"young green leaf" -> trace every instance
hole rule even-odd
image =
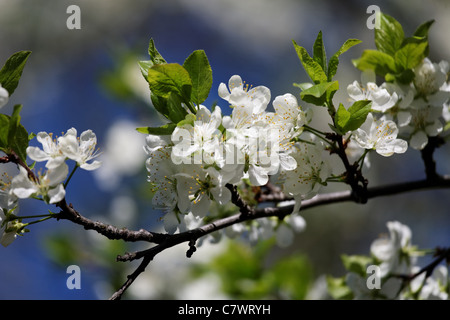
[[[188,72],[179,64],[172,63],[168,64],[155,65],[148,70],[148,81],[153,95],[168,99],[171,93],[175,93],[181,98],[183,102],[189,102],[191,96],[192,82]]]
[[[207,98],[211,89],[213,81],[212,74],[212,70],[207,57],[203,50],[196,50],[187,58],[183,65],[183,66],[188,72],[192,81],[191,101],[198,105],[204,102]]]
[[[332,78],[335,76],[339,62],[339,56],[346,52],[348,50],[352,47],[362,42],[360,41],[362,40],[354,39],[348,39],[341,47],[330,59],[330,60],[328,64],[328,81],[332,81]]]
[[[319,31],[319,33],[314,43],[313,48],[313,59],[321,66],[323,71],[327,74],[327,58],[322,36],[322,31]]]
[[[151,60],[145,61],[139,61],[138,63],[142,74],[147,81],[148,81],[148,71],[152,66],[166,63],[165,59],[163,58],[156,48],[153,39],[150,39],[148,51]]]
[[[430,28],[435,21],[436,20],[430,20],[420,25],[413,34],[415,37],[426,38],[428,37],[428,33]]]
[[[327,77],[324,71],[319,63],[312,58],[311,58],[306,49],[300,46],[294,41],[293,42],[294,46],[297,54],[306,72],[311,79],[316,85],[323,82],[327,82]]]
[[[369,256],[355,255],[349,255],[343,254],[342,256],[341,254],[341,259],[346,270],[350,272],[353,272],[361,276],[365,277],[367,276],[367,272],[366,272],[368,264],[372,263],[372,258],[368,257]]]
[[[342,135],[349,131],[353,131],[359,128],[365,121],[371,109],[371,101],[367,100],[361,100],[356,102],[347,110],[341,103],[338,109],[335,116],[335,125]]]
[[[26,161],[27,153],[26,155],[26,150],[29,144],[29,136],[26,130],[20,122],[21,118],[19,114],[22,108],[22,104],[14,106],[14,110],[9,122],[8,139],[8,147],[12,150],[18,155],[21,160]]]
[[[23,71],[25,65],[28,58],[32,51],[21,51],[14,54],[8,59],[3,67],[0,71],[0,83],[8,92],[10,97],[17,87]]]
[[[136,129],[138,132],[146,134],[159,135],[171,135],[175,128],[176,128],[176,124],[172,123],[168,123],[170,124],[166,124],[159,127],[140,127]]]
[[[395,64],[403,69],[412,69],[418,65],[425,57],[425,53],[427,49],[428,42],[422,42],[420,43],[409,43],[405,45],[395,53]]]
[[[8,147],[8,135],[10,118],[9,116],[2,114],[0,114],[0,149],[4,149],[3,150]]]
[[[374,70],[377,75],[384,76],[389,73],[396,74],[396,67],[394,58],[387,54],[383,52],[375,50],[365,50],[362,54],[360,58],[352,60],[355,67],[362,71],[369,70]]]
[[[396,52],[401,46],[404,40],[404,32],[402,27],[400,23],[392,17],[384,13],[378,12],[377,14],[377,18],[380,22],[380,28],[375,28],[375,44],[379,51],[383,52],[391,56],[394,56]]]
[[[149,44],[148,52],[154,65],[165,64],[166,62],[166,61],[158,51],[155,46],[154,41],[151,37]]]
[[[335,92],[340,88],[337,80],[332,82],[326,82],[314,85],[303,91],[300,94],[301,99],[306,102],[314,104],[318,106],[323,106],[328,99]]]

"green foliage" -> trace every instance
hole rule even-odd
[[[208,265],[197,266],[195,273],[198,277],[208,272],[212,272],[220,277],[223,291],[233,299],[305,299],[309,288],[312,283],[313,277],[313,272],[309,261],[305,256],[294,254],[283,259],[265,268],[263,258],[266,257],[273,245],[272,240],[259,243],[255,247],[251,247],[235,242],[229,243],[226,251],[212,260]]]
[[[367,116],[371,109],[371,101],[367,100],[361,100],[356,102],[347,110],[341,103],[338,109],[335,116],[335,124],[336,128],[340,134],[344,134],[350,131],[353,131],[359,128],[366,120]]]
[[[22,105],[15,105],[13,113],[11,117],[1,114],[0,117],[0,150],[7,154],[16,153],[22,161],[26,161],[26,150],[29,144],[30,137],[27,131],[20,122],[21,118],[19,114],[22,108]]]
[[[360,70],[373,70],[378,75],[384,77],[386,81],[396,81],[407,84],[411,82],[414,78],[413,69],[429,54],[428,33],[430,28],[434,21],[429,21],[419,26],[411,37],[406,38],[402,27],[400,23],[389,15],[380,12],[378,18],[380,22],[380,28],[375,29],[375,43],[378,50],[365,50],[360,58],[353,60],[353,64]]]
[[[349,255],[343,254],[342,256],[341,254],[341,259],[346,270],[350,272],[353,272],[359,275],[364,277],[368,275],[366,271],[368,265],[373,263],[373,259],[371,257],[360,255]]]
[[[10,96],[12,95],[17,87],[22,74],[23,70],[28,58],[32,51],[21,51],[12,55],[6,62],[0,71],[0,82],[1,86],[7,90]]]
[[[345,277],[333,278],[335,277],[327,276],[326,280],[327,282],[328,293],[330,294],[333,299],[340,300],[349,300],[353,299],[353,294],[349,287],[346,284]]]
[[[314,84],[311,86],[303,84],[293,84],[303,90],[300,95],[300,96],[303,101],[319,106],[325,106],[328,108],[330,115],[334,116],[335,110],[332,101],[333,96],[339,88],[339,84],[338,81],[332,81],[332,80],[336,73],[339,62],[339,56],[355,45],[362,41],[355,39],[348,39],[335,54],[330,59],[327,64],[327,57],[323,39],[322,32],[320,31],[313,45],[313,58],[309,55],[306,49],[300,46],[294,41],[293,42],[296,52],[306,72]]]
[[[203,50],[197,50],[192,53],[184,62],[183,66],[188,72],[192,82],[192,87],[190,100],[196,104],[199,105],[205,101],[208,96],[213,83],[212,70],[207,57]]]
[[[329,100],[331,95],[339,89],[339,84],[337,80],[332,82],[325,82],[318,84],[312,86],[307,89],[303,90],[300,94],[301,99],[306,102],[314,104],[318,106],[322,106]]]
[[[188,114],[194,115],[197,109],[194,105],[199,105],[207,99],[213,83],[212,70],[205,52],[202,50],[196,50],[184,61],[183,65],[175,63],[167,63],[166,61],[156,49],[153,39],[151,38],[149,48],[150,61],[139,61],[142,74],[149,84],[151,101],[156,111],[170,121],[169,123],[157,128],[145,127],[137,128],[138,132],[146,133],[167,135],[172,133],[177,124],[181,125],[192,120]]]

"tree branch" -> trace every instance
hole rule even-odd
[[[276,207],[252,208],[241,198],[235,186],[227,185],[232,193],[232,201],[239,209],[239,213],[210,223],[195,229],[173,235],[150,232],[146,230],[133,231],[124,228],[120,229],[110,225],[93,221],[83,216],[64,200],[57,205],[62,211],[56,215],[56,219],[66,219],[82,226],[87,230],[95,230],[109,239],[120,239],[133,242],[140,241],[155,243],[155,246],[146,250],[127,254],[117,257],[117,261],[130,261],[138,259],[144,259],[138,267],[127,279],[120,289],[110,299],[120,299],[122,295],[138,276],[142,273],[157,254],[169,248],[184,242],[189,242],[188,258],[195,250],[195,241],[199,238],[238,223],[268,217],[277,217],[281,219],[292,213],[293,205]],[[367,189],[367,199],[415,191],[445,188],[450,188],[450,176],[444,176],[433,180],[427,179],[370,188]],[[317,195],[311,199],[303,201],[301,211],[324,205],[350,201],[358,203],[353,194],[352,190]]]

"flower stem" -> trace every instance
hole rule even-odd
[[[72,171],[67,180],[64,184],[64,188],[65,190],[67,186],[76,170],[77,170],[79,166],[80,165],[76,164]]]

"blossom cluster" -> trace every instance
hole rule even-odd
[[[26,231],[25,224],[21,222],[21,218],[17,216],[18,206],[18,199],[34,198],[38,198],[50,204],[56,204],[64,199],[66,194],[65,187],[68,181],[69,167],[65,160],[72,160],[76,163],[75,168],[80,168],[91,171],[99,168],[101,162],[94,159],[99,155],[96,148],[97,142],[96,135],[91,130],[87,130],[81,133],[80,137],[77,137],[77,130],[71,127],[63,136],[53,139],[53,135],[46,132],[39,132],[36,137],[38,142],[42,144],[42,149],[38,147],[30,146],[26,149],[27,155],[30,159],[36,162],[45,162],[45,172],[34,173],[30,168],[23,166],[19,166],[19,173],[11,179],[4,178],[8,181],[1,180],[0,201],[1,245],[8,246],[16,237]]]
[[[166,231],[172,233],[186,228],[186,222],[201,223],[201,219],[207,217],[212,201],[224,206],[231,201],[231,193],[227,185],[239,185],[246,182],[254,187],[265,186],[271,179],[281,183],[288,195],[296,198],[299,205],[302,198],[314,196],[328,177],[328,166],[322,158],[323,145],[297,141],[309,119],[308,111],[301,108],[295,96],[288,93],[277,97],[272,101],[273,112],[267,110],[271,99],[270,90],[264,86],[251,87],[245,84],[240,76],[235,75],[230,78],[228,85],[221,83],[218,89],[219,96],[229,103],[231,114],[225,116],[218,105],[211,111],[201,104],[193,122],[178,126],[170,136],[148,135],[145,149],[149,156],[146,164],[149,174],[148,179],[154,190],[153,204],[165,212],[164,220]],[[234,233],[240,227],[234,227]]]
[[[230,185],[260,187],[271,183],[279,185],[284,193],[294,201],[293,219],[303,219],[298,215],[302,200],[314,197],[327,182],[333,180],[334,174],[328,160],[327,144],[317,137],[308,125],[312,117],[312,109],[301,107],[293,94],[288,93],[276,97],[272,102],[273,111],[268,110],[271,99],[270,89],[264,86],[253,87],[246,84],[239,75],[234,75],[225,83],[219,85],[218,94],[231,107],[223,113],[222,108],[216,105],[212,111],[200,104],[196,115],[191,114],[168,135],[147,135],[145,150],[148,155],[146,163],[148,178],[154,193],[153,204],[164,213],[163,219],[166,232],[173,233],[201,225],[211,213],[211,204],[227,205],[231,199]],[[376,85],[374,72],[363,71],[362,82],[355,81],[346,88],[351,101],[371,101],[371,109],[362,125],[344,136],[348,158],[362,159],[369,165],[367,154],[371,150],[385,157],[406,152],[409,146],[420,151],[426,145],[429,137],[439,134],[448,120],[448,101],[450,91],[447,79],[448,63],[434,64],[426,57],[414,70],[416,76],[409,86],[392,82]],[[229,236],[246,232],[249,238],[258,238],[250,235],[271,235],[277,230],[286,226],[291,230],[301,230],[290,219],[282,221],[254,221],[243,226],[237,224],[225,231]]]
[[[409,282],[405,283],[401,276],[405,276],[414,275],[422,270],[418,263],[418,257],[424,254],[417,247],[412,245],[412,233],[409,227],[397,221],[391,221],[386,224],[389,231],[389,236],[377,239],[372,242],[370,250],[374,265],[378,266],[380,271],[376,275],[378,279],[383,285],[379,288],[370,288],[367,284],[366,277],[354,272],[349,272],[346,276],[346,283],[352,292],[355,299],[396,299],[447,300],[449,297],[447,289],[449,288],[449,279],[448,268],[442,264],[438,265],[430,272],[422,272],[415,277]]]
[[[424,58],[420,64],[413,69],[415,79],[406,85],[395,82],[385,82],[378,86],[375,80],[375,73],[371,71],[363,71],[361,83],[355,81],[346,88],[351,99],[358,100],[367,99],[372,101],[371,114],[364,125],[354,133],[354,139],[362,148],[369,149],[373,148],[381,155],[390,155],[394,152],[399,153],[405,152],[408,146],[421,151],[428,143],[429,137],[434,137],[442,132],[446,123],[450,120],[449,111],[450,85],[448,81],[449,64],[445,60],[435,64],[428,58]],[[383,143],[379,143],[380,136],[391,137],[387,139],[382,139]]]

